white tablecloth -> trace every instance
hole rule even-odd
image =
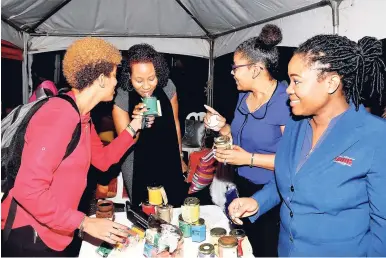
[[[200,217],[205,219],[206,229],[207,227],[207,233],[206,240],[201,243],[196,243],[191,241],[191,238],[184,238],[184,257],[197,257],[198,252],[198,248],[200,244],[209,242],[210,238],[209,233],[211,228],[218,227],[222,227],[226,229],[229,234],[230,229],[228,220],[222,211],[218,206],[211,205],[207,206],[200,206]],[[82,244],[81,249],[79,255],[80,258],[93,258],[91,257],[101,258],[96,252],[97,247],[101,244],[102,241],[91,237],[86,235]],[[143,257],[143,243],[138,245],[136,249],[129,249],[124,252],[113,251],[108,257]],[[127,218],[125,212],[120,212],[115,214],[115,221],[129,227],[133,225]],[[173,217],[172,224],[178,225],[178,217],[181,213],[180,208],[173,208]]]

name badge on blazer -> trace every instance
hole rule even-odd
[[[349,166],[351,167],[354,159],[346,156],[337,156],[334,160],[334,162],[338,163],[342,165]]]

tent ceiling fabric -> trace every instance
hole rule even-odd
[[[283,13],[319,2],[321,0],[293,0],[287,1],[270,0],[266,1],[258,0],[228,0],[218,1],[196,0],[181,0],[196,18],[213,34],[221,33],[272,17],[277,15]]]
[[[6,17],[21,29],[31,27],[37,23],[52,10],[66,0],[1,0],[2,16]]]
[[[176,38],[131,38],[111,37],[109,38],[103,38],[114,44],[118,49],[125,50],[134,44],[143,43],[147,43],[153,45],[156,49],[158,51],[165,53],[169,53],[202,57],[207,57],[209,52],[209,45],[208,41],[202,39]],[[64,50],[74,41],[78,39],[77,37],[35,37],[31,39],[31,45],[29,53],[31,54],[51,51],[51,49],[60,50]]]
[[[77,36],[93,35],[102,36],[115,44],[121,49],[127,49],[133,44],[140,42],[147,42],[154,45],[157,50],[168,53],[174,53],[197,56],[209,57],[209,42],[203,38],[207,37],[205,30],[215,39],[214,52],[215,57],[231,52],[244,40],[258,35],[264,24],[255,26],[217,37],[218,34],[223,34],[235,29],[269,19],[302,8],[322,2],[322,0],[113,0],[2,0],[2,18],[22,30],[26,30],[38,25],[35,32],[39,34],[31,34],[30,51],[34,53],[61,50],[67,48]],[[385,38],[386,30],[382,29],[385,21],[386,0],[344,0],[340,8],[340,34],[346,35],[355,40],[367,35]],[[325,6],[270,21],[279,25],[283,32],[283,40],[282,45],[291,46],[296,46],[307,38],[320,33],[332,33],[332,14],[331,7]],[[2,21],[2,29],[6,28],[6,33],[2,33],[2,38],[20,46],[20,35],[11,27]],[[186,9],[179,5],[179,1]],[[49,17],[53,10],[57,10]]]
[[[17,31],[13,28],[7,24],[5,22],[1,21],[1,39],[12,43],[17,46],[21,48],[23,48],[23,37],[21,33]]]
[[[173,35],[196,36],[205,36],[204,32],[188,14],[173,0],[116,0],[112,1],[102,0],[73,0],[45,22],[37,28],[37,32],[50,33],[61,33],[80,34],[84,33],[113,34],[128,35],[133,34],[156,35]],[[84,14],[87,9],[87,15]]]

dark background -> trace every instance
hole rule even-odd
[[[170,77],[176,86],[179,100],[179,117],[184,131],[184,121],[187,115],[191,112],[198,112],[205,111],[203,106],[206,102],[205,88],[208,77],[208,59],[181,55],[165,54],[171,72]],[[235,106],[238,98],[238,94],[234,80],[231,74],[231,65],[233,62],[233,52],[215,59],[214,76],[214,108],[230,121],[232,120]],[[22,103],[22,62],[1,58],[2,69],[1,84],[2,84],[1,91],[2,115],[5,108],[12,108]],[[64,51],[59,52],[51,52],[34,55],[33,70],[39,74],[43,74],[45,78],[53,80],[54,76],[54,66],[55,54],[60,53],[63,58]],[[275,78],[279,80],[288,80],[287,71],[287,66],[295,48],[287,47],[279,47],[280,58],[279,59],[279,68]],[[93,117],[98,117],[99,113],[107,114],[111,112],[112,103],[102,103],[93,110]],[[366,104],[374,107],[373,110],[379,113],[379,96],[375,95],[371,99],[366,100]],[[62,73],[58,84],[58,88],[68,86]],[[386,39],[383,39],[383,58],[386,63]]]

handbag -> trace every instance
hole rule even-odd
[[[193,148],[197,148],[201,146],[202,142],[202,138],[204,137],[205,133],[205,127],[203,122],[201,121],[192,120],[188,119],[189,120],[185,120],[185,131],[184,135],[182,139],[182,144],[189,147]]]
[[[189,171],[188,176],[186,181],[192,184],[190,186],[187,194],[191,194],[201,190],[212,183],[216,169],[217,163],[218,163],[215,158],[214,152],[212,148],[206,148],[207,144],[206,144],[208,139],[210,135],[208,130],[204,130],[203,135],[201,139],[201,150],[191,153],[189,160]]]

